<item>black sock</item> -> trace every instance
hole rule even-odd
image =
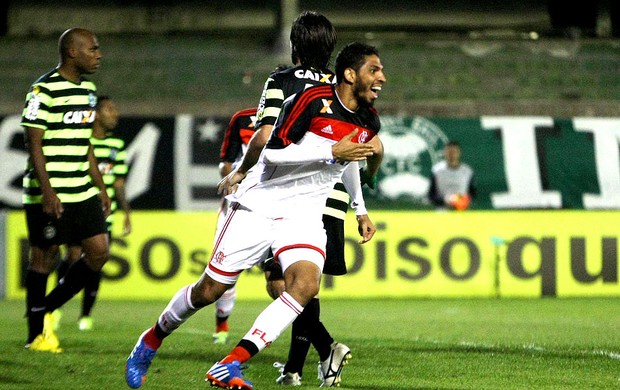
[[[32,342],[43,330],[43,319],[46,311],[44,304],[45,294],[47,286],[48,275],[35,272],[36,271],[28,270],[26,276],[26,314],[28,318],[28,336],[27,343]],[[36,311],[31,311],[34,307]]]
[[[61,284],[59,284],[46,296],[44,301],[47,311],[50,312],[62,306],[83,288],[87,279],[94,277],[93,274],[98,272],[90,269],[82,258],[71,265]]]
[[[82,302],[82,317],[90,316],[93,307],[97,296],[100,284],[102,272],[100,271],[92,274],[90,279],[86,281],[84,288],[84,294]]]
[[[316,304],[315,308],[317,321],[310,329],[310,339],[312,344],[317,351],[319,355],[320,360],[322,361],[326,360],[329,356],[331,352],[331,345],[334,341],[330,334],[320,320],[320,304],[318,299],[316,299]]]
[[[284,372],[297,373],[302,376],[303,372],[303,368],[311,343],[311,329],[319,322],[318,311],[318,299],[314,298],[305,306],[303,311],[295,320],[292,326],[291,341],[287,363],[285,365]]]
[[[56,269],[57,283],[60,283],[60,281],[66,274],[68,270],[72,263],[66,260],[61,260],[58,265]]]

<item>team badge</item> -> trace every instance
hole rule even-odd
[[[56,235],[56,229],[51,223],[44,227],[43,232],[43,236],[46,240],[50,240],[53,239]]]

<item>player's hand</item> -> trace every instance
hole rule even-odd
[[[42,198],[42,209],[44,213],[57,219],[59,219],[64,211],[64,208],[60,200],[55,192],[51,191],[52,192],[44,192]]]
[[[110,198],[105,191],[100,191],[99,196],[100,199],[102,204],[102,208],[104,215],[105,219],[106,218],[110,215],[111,211],[111,203],[112,203]]]
[[[223,178],[218,184],[218,194],[222,194],[224,196],[235,193],[240,182],[245,178],[246,174],[238,171],[239,170],[235,169]]]
[[[374,146],[364,143],[356,143],[351,141],[358,133],[360,129],[355,129],[355,130],[343,137],[342,139],[332,146],[332,156],[338,161],[361,161],[373,155]]]
[[[131,233],[132,229],[131,219],[130,216],[129,212],[126,212],[125,215],[123,232],[122,235],[125,236],[129,235]]]
[[[356,216],[358,224],[358,232],[362,238],[358,243],[363,244],[371,240],[377,230],[367,214],[365,215],[360,215]]]

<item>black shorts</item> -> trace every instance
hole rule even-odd
[[[343,275],[347,273],[344,249],[345,245],[344,226],[344,220],[327,215],[323,215],[324,228],[327,236],[326,249],[326,259],[323,270],[323,274],[332,275]]]
[[[24,205],[30,245],[36,247],[45,248],[53,245],[72,244],[80,244],[82,240],[101,234],[107,233],[107,227],[102,208],[101,202],[98,196],[94,196],[84,201],[76,203],[63,203],[64,211],[60,219],[57,219],[44,213],[41,204]]]

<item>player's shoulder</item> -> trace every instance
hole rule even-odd
[[[240,118],[252,116],[256,115],[257,111],[257,107],[253,107],[244,109],[238,111],[233,114],[232,119],[235,120]]]

